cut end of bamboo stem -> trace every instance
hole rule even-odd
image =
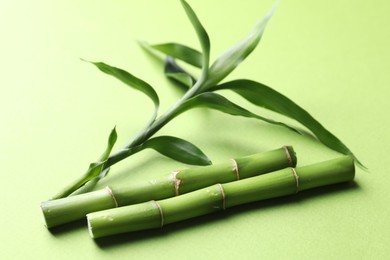
[[[43,215],[44,222],[44,226],[47,228],[49,228],[48,225],[46,218],[45,211],[44,210],[44,206],[42,202],[40,206],[40,207],[42,215]]]
[[[94,239],[95,238],[91,224],[90,220],[89,219],[89,214],[85,217],[87,217],[88,229],[90,237]]]
[[[45,227],[50,228],[57,226],[80,219],[85,218],[85,215],[91,212],[102,210],[110,208],[118,207],[118,203],[111,189],[107,187],[107,188],[100,190],[88,193],[82,194],[60,199],[54,200],[45,201],[41,203],[41,209],[45,222]]]
[[[287,158],[289,161],[291,167],[295,167],[297,164],[297,157],[295,152],[292,146],[289,146],[288,145],[284,146],[284,147],[286,154]]]

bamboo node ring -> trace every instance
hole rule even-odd
[[[177,178],[177,174],[178,174],[182,171],[174,171],[173,173],[172,171],[173,186],[174,184],[175,195],[178,196],[179,194],[179,192],[180,186],[182,182],[181,180]]]
[[[231,159],[231,160],[233,164],[233,169],[235,172],[237,181],[238,180],[240,180],[240,174],[238,164],[236,160],[235,159]]]
[[[118,203],[111,188],[109,186],[105,186],[107,187],[105,188],[107,192],[108,192],[112,199],[116,208],[118,207]]]
[[[296,186],[296,193],[298,193],[299,189],[299,177],[294,167],[290,168],[292,169],[293,174],[295,178]]]
[[[160,215],[161,224],[160,225],[161,229],[164,225],[164,216],[163,211],[160,205],[157,201],[153,201],[157,207],[159,211]]]
[[[218,183],[218,184],[220,191],[222,199],[222,207],[224,211],[226,208],[226,197],[222,184]]]

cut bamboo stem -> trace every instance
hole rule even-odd
[[[106,187],[105,189],[55,200],[46,201],[41,203],[41,207],[44,217],[46,226],[50,228],[83,218],[89,213],[102,210],[154,200],[159,200],[176,196],[219,183],[225,183],[247,178],[289,167],[295,167],[297,159],[294,151],[291,146],[286,146],[275,150],[256,154],[236,159],[232,159],[224,163],[209,166],[186,169],[172,172],[168,176],[158,179],[146,182],[131,184],[124,188]]]
[[[340,158],[316,164],[298,168],[287,168],[270,173],[234,182],[223,184],[217,184],[180,196],[158,201],[151,201],[129,206],[92,213],[87,215],[89,231],[92,238],[97,238],[122,233],[149,229],[160,228],[165,225],[218,211],[235,206],[256,201],[272,198],[295,194],[300,191],[322,186],[349,181],[353,180],[355,173],[353,158],[345,156]]]

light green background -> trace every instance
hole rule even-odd
[[[0,99],[1,125],[0,129],[1,201],[0,259],[282,259],[385,259],[389,257],[390,229],[389,102],[390,70],[390,2],[386,0],[365,1],[361,0],[327,1],[292,0],[282,1],[266,32],[258,49],[229,78],[248,78],[266,83],[291,98],[305,108],[349,146],[368,168],[369,173],[357,168],[356,183],[306,192],[296,196],[252,204],[153,231],[119,236],[99,244],[90,239],[85,225],[61,228],[52,233],[44,227],[39,204],[83,172],[89,163],[102,152],[110,129],[117,124],[120,144],[124,144],[146,121],[153,109],[151,102],[140,93],[129,89],[78,58],[102,61],[128,70],[155,86],[161,98],[163,111],[180,96],[180,91],[171,87],[161,72],[161,66],[151,60],[136,44],[136,40],[147,40],[154,43],[174,41],[198,47],[196,37],[178,1],[42,1],[1,0],[0,5]],[[309,137],[302,137],[277,127],[253,120],[232,117],[213,111],[198,110],[189,112],[171,122],[161,133],[174,135],[191,141],[201,147],[216,163],[234,157],[277,148],[285,144],[292,144],[297,151],[300,166],[339,156]],[[211,36],[213,57],[243,37],[271,5],[272,1],[189,0]],[[166,159],[151,151],[146,151],[111,169],[110,181],[117,183],[152,178],[187,166]],[[267,115],[271,113],[249,105],[234,95],[228,96],[256,112]]]

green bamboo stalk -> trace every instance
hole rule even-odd
[[[83,218],[89,213],[102,210],[154,200],[159,200],[183,194],[218,183],[225,183],[247,178],[289,167],[295,167],[297,159],[294,151],[291,146],[284,146],[284,147],[271,151],[256,154],[236,159],[232,159],[224,163],[202,167],[195,168],[191,168],[173,172],[162,178],[150,181],[131,184],[124,188],[106,187],[105,189],[59,199],[46,201],[41,203],[41,207],[44,217],[46,226],[50,228],[76,220]]]
[[[160,228],[165,225],[199,216],[226,209],[235,206],[256,201],[272,198],[295,194],[297,192],[321,186],[350,181],[354,178],[355,172],[353,158],[346,156],[340,158],[316,164],[298,168],[288,168],[280,170],[267,174],[225,184],[217,184],[180,196],[158,201],[151,201],[134,205],[92,213],[87,215],[89,231],[92,238],[97,238],[122,233],[149,229]]]

